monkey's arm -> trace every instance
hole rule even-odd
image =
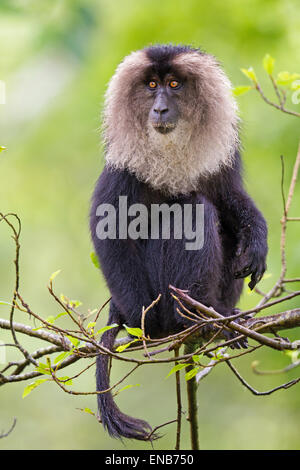
[[[254,288],[256,284],[260,281],[266,269],[266,258],[268,249],[267,244],[267,225],[265,219],[243,187],[241,178],[239,168],[232,168],[227,174],[222,184],[219,185],[218,204],[221,218],[232,227],[235,233],[237,241],[234,263],[234,273],[236,278],[243,278],[251,275],[251,280],[249,284],[250,289]]]
[[[121,321],[129,326],[140,326],[140,320],[143,306],[149,306],[154,299],[149,291],[149,284],[145,267],[143,240],[133,240],[129,238],[120,239],[118,235],[119,223],[119,196],[127,196],[128,207],[138,196],[138,184],[135,178],[124,171],[109,170],[105,167],[98,181],[94,193],[90,216],[90,225],[93,242],[103,273],[108,285],[113,301],[119,312]],[[97,226],[101,218],[97,209],[101,205],[106,208],[111,207],[116,216],[116,237],[101,239],[97,234]],[[122,217],[122,223],[127,215],[127,210]]]

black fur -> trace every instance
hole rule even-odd
[[[252,287],[259,280],[265,269],[267,227],[263,217],[242,187],[239,169],[239,154],[236,153],[236,167],[232,169],[227,168],[207,180],[200,182],[201,192],[182,197],[168,198],[139,181],[127,171],[118,171],[105,168],[96,185],[91,212],[91,231],[95,249],[112,296],[112,300],[108,324],[117,323],[121,326],[125,324],[131,327],[141,327],[142,306],[147,306],[161,293],[162,299],[146,316],[146,333],[155,339],[177,332],[190,325],[176,311],[176,303],[170,295],[168,287],[171,284],[189,290],[191,296],[208,306],[212,306],[222,314],[229,315],[236,304],[242,291],[243,280],[238,278],[252,273]],[[96,235],[96,228],[99,218],[95,215],[98,204],[109,203],[118,208],[118,195],[127,195],[129,204],[136,203],[152,204],[150,203],[204,203],[205,211],[205,235],[203,248],[198,251],[188,251],[184,249],[185,240],[118,240],[99,240]],[[142,439],[146,439],[149,432],[149,425],[142,421],[133,419],[121,413],[114,403],[110,393],[98,394],[98,404],[103,423],[112,436]],[[99,355],[97,362],[97,391],[109,388],[107,355]],[[102,336],[102,345],[110,349],[113,345],[117,330],[112,330]],[[240,245],[242,253],[236,257],[236,252]],[[239,272],[249,265],[247,272]]]
[[[195,51],[200,52],[199,49],[195,49],[188,46],[182,45],[173,46],[173,45],[159,45],[155,46],[152,46],[145,49],[146,54],[151,62],[151,72],[158,75],[159,78],[161,79],[172,70],[174,71],[174,67],[172,65],[172,60],[178,55],[184,53]]]
[[[234,163],[231,167],[222,167],[217,174],[199,180],[199,191],[186,196],[171,197],[153,189],[148,185],[140,181],[126,170],[113,170],[105,167],[96,185],[91,208],[90,225],[93,242],[112,297],[108,324],[117,323],[121,329],[123,324],[133,327],[141,327],[142,306],[148,306],[161,293],[161,300],[146,316],[145,331],[153,338],[158,338],[180,331],[190,324],[175,311],[177,306],[169,291],[169,284],[188,290],[191,296],[208,306],[212,306],[223,315],[229,315],[235,307],[241,293],[244,277],[251,275],[250,287],[253,288],[265,271],[265,262],[267,251],[267,227],[263,217],[243,188],[241,174],[240,154],[237,148]],[[150,207],[152,203],[204,204],[204,245],[202,249],[189,251],[185,249],[186,240],[140,239],[97,239],[96,228],[100,218],[96,216],[96,209],[101,204],[108,203],[113,205],[118,211],[119,195],[128,196],[128,206],[135,203],[142,203]],[[147,440],[151,427],[145,422],[125,415],[115,406],[111,393],[98,394],[98,404],[103,424],[112,437],[123,437]],[[160,48],[156,46],[148,49],[147,53],[160,74],[164,72],[172,57],[181,51],[180,47],[165,46]],[[109,389],[108,356],[100,354],[97,359],[97,391]],[[105,348],[112,349],[118,330],[117,327],[103,334],[102,343]]]

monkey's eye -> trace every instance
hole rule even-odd
[[[148,83],[149,88],[154,89],[157,87],[157,82],[153,80]]]
[[[174,89],[174,88],[178,88],[180,85],[180,83],[176,80],[172,80],[171,82],[170,80],[169,86]]]

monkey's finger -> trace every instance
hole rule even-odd
[[[253,269],[252,264],[247,266],[241,270],[235,273],[234,275],[236,279],[239,278],[244,278],[250,275],[253,271]]]
[[[248,285],[252,291],[255,286],[255,285],[259,283],[262,278],[265,271],[265,269],[263,265],[261,268],[256,271],[252,273],[251,280]]]
[[[244,239],[240,241],[237,248],[236,253],[235,252],[236,257],[240,257],[246,250],[248,246],[248,243]]]
[[[230,347],[232,349],[247,349],[248,347],[248,343],[247,338],[243,338],[245,339],[241,339],[231,344]]]
[[[251,279],[252,280],[248,283],[248,287],[251,289],[249,290],[253,290],[258,281],[257,280],[256,278],[257,274],[252,274]]]

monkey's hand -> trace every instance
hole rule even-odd
[[[260,233],[253,233],[250,227],[242,230],[239,235],[239,240],[236,252],[236,259],[234,265],[234,274],[235,278],[244,278],[251,275],[251,280],[248,285],[252,291],[257,283],[261,280],[266,268],[267,243],[264,235],[260,235]]]

